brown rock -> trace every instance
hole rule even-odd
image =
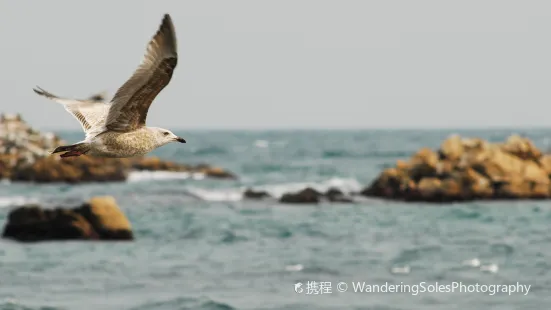
[[[525,163],[524,168],[521,174],[522,178],[525,180],[546,185],[550,185],[550,180],[548,175],[544,168],[539,165],[535,162],[531,160],[527,160],[523,162]]]
[[[39,159],[31,165],[14,170],[11,179],[14,181],[27,181],[40,183],[61,182],[75,183],[86,182],[111,181],[125,181],[128,173],[123,168],[119,167],[116,160],[110,160],[100,159],[96,161],[90,157],[84,156],[60,160],[58,156],[52,156]]]
[[[98,239],[98,235],[84,217],[70,210],[57,209],[51,210],[45,210],[35,205],[30,205],[18,208],[10,212],[7,223],[4,229],[2,236],[4,238],[12,239],[23,242],[31,242],[51,240],[69,240],[80,239],[93,240]]]
[[[551,198],[551,188],[548,184],[536,183],[532,183],[531,196],[531,198],[536,199],[544,199]]]
[[[130,223],[124,214],[119,208],[114,198],[110,196],[105,196],[103,197],[94,197],[87,203],[80,208],[77,212],[84,216],[98,234],[102,240],[133,240],[133,235]]]
[[[485,177],[471,168],[463,171],[460,178],[464,183],[463,183],[466,188],[466,192],[473,198],[477,198],[486,199],[491,198],[494,194],[494,190],[492,184],[489,179]]]
[[[288,193],[283,195],[280,199],[280,203],[301,204],[316,204],[320,202],[322,194],[315,190],[311,188],[307,188],[295,193]]]
[[[551,177],[551,154],[545,154],[538,161],[541,168],[545,171],[547,175]]]
[[[512,199],[529,198],[536,199],[551,198],[551,155],[542,155],[538,148],[529,139],[514,135],[510,136],[505,143],[490,143],[479,138],[462,138],[457,135],[452,135],[443,141],[437,154],[427,148],[423,148],[413,155],[409,162],[398,161],[395,168],[386,169],[366,188],[361,193],[362,195],[412,201],[430,201],[441,202],[478,199],[497,199],[508,198]]]
[[[532,161],[523,160],[518,157],[497,149],[490,152],[487,159],[479,163],[473,165],[474,169],[490,179],[493,182],[504,182],[514,177],[519,176],[524,178],[529,181],[544,183],[549,181],[546,171]]]
[[[410,178],[407,171],[401,170],[394,168],[388,168],[383,171],[377,179],[373,181],[370,185],[361,191],[360,194],[369,197],[403,198],[408,189],[416,184]]]
[[[132,169],[136,170],[159,171],[189,171],[190,167],[189,166],[169,161],[164,161],[157,157],[141,157],[143,158],[138,158],[130,160]]]
[[[442,181],[441,187],[442,197],[442,201],[457,201],[466,200],[470,198],[465,195],[463,186],[458,180],[451,178],[447,178]]]
[[[463,140],[460,136],[455,134],[450,136],[445,140],[443,142],[440,147],[439,152],[443,158],[441,159],[446,159],[451,162],[457,161],[460,159],[464,152]]]
[[[537,161],[542,155],[541,151],[536,147],[530,139],[520,136],[515,134],[508,137],[507,141],[501,146],[503,150],[524,160],[532,160]]]
[[[417,181],[424,177],[435,176],[437,171],[437,166],[439,161],[439,157],[437,153],[432,150],[428,148],[421,148],[410,160],[409,177]]]
[[[531,182],[525,181],[520,178],[516,177],[510,179],[497,187],[496,190],[496,198],[503,199],[523,199],[530,198],[532,190],[532,186]]]
[[[437,163],[436,168],[436,175],[440,178],[444,178],[448,177],[453,174],[453,173],[457,168],[457,162],[453,162],[450,160],[442,160]]]
[[[206,167],[199,170],[199,172],[204,174],[209,177],[220,179],[236,179],[236,176],[230,172],[227,171],[219,167]]]
[[[442,181],[437,178],[433,177],[426,177],[421,179],[417,186],[417,190],[421,198],[426,199],[430,199],[431,197],[440,196],[442,193]]]
[[[132,240],[133,236],[130,223],[118,207],[113,197],[95,197],[81,207],[73,209],[58,208],[54,209],[43,209],[36,205],[23,206],[15,209],[10,212],[2,237],[24,242],[54,240]]]
[[[411,167],[410,163],[407,162],[403,160],[397,160],[396,163],[396,169],[401,170],[409,170]]]
[[[483,150],[488,148],[490,144],[486,141],[480,138],[464,138],[462,139],[464,150],[466,151],[479,150]]]
[[[329,188],[325,194],[325,196],[330,202],[343,203],[352,203],[353,199],[350,197],[344,194],[340,189],[336,188]]]
[[[272,196],[267,192],[265,191],[256,191],[251,189],[247,189],[243,194],[244,197],[250,199],[259,199],[268,198]]]

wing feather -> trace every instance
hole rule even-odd
[[[149,43],[141,63],[130,78],[118,89],[111,102],[111,106],[108,113],[105,126],[107,130],[123,132],[135,130],[145,125],[148,111],[150,106],[157,95],[169,84],[178,60],[177,49],[177,42],[174,27],[170,16],[166,13],[158,30]]]
[[[88,138],[100,132],[105,124],[106,116],[110,106],[103,102],[95,100],[84,100],[64,98],[55,95],[37,86],[34,91],[38,94],[63,105],[65,109],[77,119],[81,125],[83,130]]]

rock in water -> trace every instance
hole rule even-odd
[[[407,161],[399,160],[395,167],[384,170],[370,185],[361,192],[364,196],[409,201],[444,202],[463,201],[479,199],[544,199],[551,198],[551,155],[544,155],[529,139],[512,134],[504,143],[491,143],[478,138],[463,138],[457,135],[453,135],[443,141],[438,151],[422,148]]]
[[[63,240],[86,239],[90,240],[99,239],[89,222],[81,215],[70,210],[58,209],[50,210],[42,208],[36,205],[31,205],[18,208],[9,214],[8,221],[3,232],[3,238],[13,239],[23,242],[28,242],[50,240]]]
[[[325,194],[325,196],[330,202],[343,203],[351,203],[355,201],[351,197],[344,194],[340,189],[331,187],[333,188],[329,188]]]
[[[265,191],[256,191],[252,189],[248,188],[243,194],[244,199],[245,198],[252,199],[259,199],[268,198],[272,196],[267,192]]]
[[[315,204],[319,203],[321,198],[323,195],[314,189],[310,188],[305,189],[295,193],[287,193],[283,195],[280,199],[280,203],[299,204]]]
[[[114,198],[110,196],[105,196],[103,197],[94,197],[77,211],[87,219],[94,228],[101,240],[129,240],[133,239],[131,224],[124,214],[119,208]]]
[[[133,240],[133,235],[130,223],[124,214],[117,205],[113,197],[107,196],[105,197],[95,197],[80,207],[72,209],[61,208],[51,209],[44,209],[37,205],[22,206],[11,211],[1,237],[22,242],[53,241],[58,240]]]

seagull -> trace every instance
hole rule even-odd
[[[169,84],[178,60],[177,49],[177,42],[173,23],[169,14],[165,14],[157,31],[148,44],[141,63],[130,78],[120,87],[109,102],[104,102],[104,97],[93,96],[84,100],[59,97],[37,86],[33,90],[38,94],[59,103],[79,121],[85,134],[85,139],[75,144],[57,147],[51,154],[61,153],[60,158],[77,157],[85,154],[94,157],[121,158],[136,157],[142,156],[162,146],[172,142],[186,143],[186,140],[176,135],[169,130],[156,127],[145,126],[148,110],[156,96]]]

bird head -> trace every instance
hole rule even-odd
[[[155,137],[159,145],[164,145],[173,142],[186,143],[186,140],[176,135],[169,130],[161,128],[151,128],[155,134]]]

